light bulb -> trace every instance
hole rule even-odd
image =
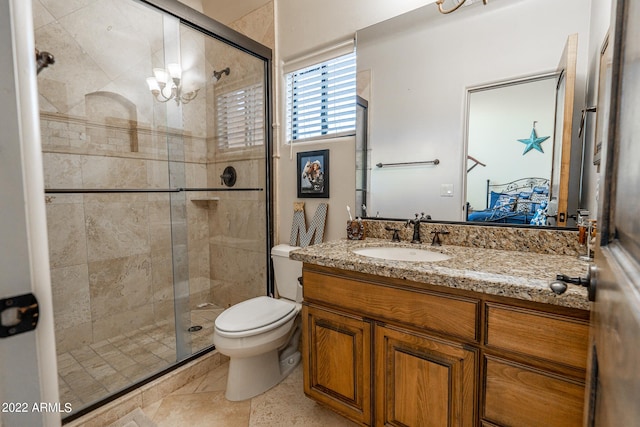
[[[159,93],[160,89],[158,82],[155,77],[148,77],[146,80],[147,83],[150,91],[152,92],[157,91],[158,91]]]
[[[155,78],[160,85],[165,85],[168,81],[168,76],[167,72],[163,69],[159,68],[154,68],[153,71]]]
[[[167,64],[167,70],[169,74],[172,79],[181,79],[181,68],[179,64],[175,63],[169,63],[171,64]]]

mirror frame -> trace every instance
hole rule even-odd
[[[557,179],[555,170],[556,158],[552,159],[552,167],[551,188],[553,189],[556,181],[558,182],[558,200],[557,217],[556,222],[559,227],[566,227],[569,218],[568,213],[569,189],[573,120],[575,96],[575,89],[577,66],[577,56],[578,34],[570,34],[567,39],[557,70],[560,74],[558,87],[560,87],[564,79],[563,108],[561,142],[562,140],[561,151],[560,168]],[[558,105],[556,105],[556,112],[558,109]],[[557,151],[554,149],[554,156]]]

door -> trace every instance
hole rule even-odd
[[[640,156],[640,3],[632,0],[621,0],[614,3],[613,19],[614,23],[613,56],[609,129],[602,161],[605,166],[604,187],[600,189],[601,205],[599,210],[600,246],[596,249],[595,276],[596,294],[592,317],[592,351],[590,373],[589,410],[585,425],[602,427],[639,425],[640,413],[638,398],[640,394],[640,365],[637,360],[640,355],[640,219],[638,215],[640,200],[640,171],[638,166]]]
[[[35,52],[30,0],[0,0],[0,71],[4,77],[0,85],[3,101],[0,105],[0,127],[2,134],[0,149],[0,299],[5,301],[0,305],[7,308],[17,295],[33,293],[39,302],[39,321],[35,330],[0,339],[0,426],[60,426],[60,416],[66,409],[64,402],[59,402],[57,376],[45,214],[45,208],[37,99]],[[13,307],[2,311],[1,322],[7,332],[18,323],[18,317]]]

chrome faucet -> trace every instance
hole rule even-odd
[[[420,217],[418,213],[415,214],[415,219],[407,220],[405,227],[409,227],[412,223],[414,226],[414,230],[413,237],[411,243],[421,243],[420,229],[420,225],[421,221],[431,219],[430,215],[425,216],[424,212],[422,212]]]

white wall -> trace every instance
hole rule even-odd
[[[293,215],[293,202],[305,202],[306,223],[308,228],[319,204],[328,203],[327,220],[325,230],[324,241],[334,240],[346,237],[346,228],[348,216],[345,206],[350,205],[353,213],[355,198],[355,141],[353,137],[334,139],[313,143],[299,143],[294,145],[292,151],[288,145],[282,150],[280,159],[278,160],[279,170],[276,183],[278,187],[277,202],[279,213],[276,219],[278,223],[276,239],[281,243],[288,243],[290,238]],[[330,199],[311,198],[297,199],[297,186],[298,178],[296,164],[297,153],[303,151],[323,150],[330,149],[329,168],[329,185]]]
[[[308,226],[319,203],[329,204],[324,241],[346,238],[347,204],[355,211],[355,141],[353,137],[302,143],[291,148],[286,142],[284,129],[276,125],[274,154],[276,194],[275,237],[276,243],[289,243],[293,214],[293,202],[304,201]],[[354,37],[357,30],[432,2],[434,0],[408,0],[400,2],[391,2],[379,0],[328,0],[321,2],[294,0],[276,0],[275,9],[276,31],[276,45],[275,64],[276,122],[282,124],[286,122],[283,109],[286,101],[281,70],[281,62],[297,58],[335,41]],[[296,152],[330,149],[330,199],[297,199],[296,180]]]
[[[418,169],[414,168],[386,174],[384,183],[397,193],[404,193],[407,199],[420,201],[420,205],[408,207],[405,217],[417,209],[431,214],[434,219],[462,219],[463,196],[461,192],[463,180],[464,101],[466,88],[515,77],[554,70],[557,66],[568,34],[578,33],[577,113],[574,120],[578,120],[584,97],[584,86],[586,78],[590,12],[589,3],[583,0],[521,0],[501,1],[495,0],[484,6],[479,4],[464,8],[450,15],[441,15],[428,6],[397,18],[358,32],[358,71],[371,69],[371,98],[369,102],[370,143],[372,147],[372,163],[438,159],[442,162],[436,167]],[[377,189],[374,181],[370,207],[384,216],[385,204],[377,208],[376,195]],[[454,197],[441,197],[441,184],[454,184]],[[575,143],[576,155],[580,157],[580,145]]]
[[[277,54],[285,61],[336,40],[341,40],[353,36],[357,30],[385,20],[435,1],[436,0],[404,0],[400,1],[376,0],[326,0],[322,1],[300,0],[276,0],[277,4],[276,21],[278,36]]]

